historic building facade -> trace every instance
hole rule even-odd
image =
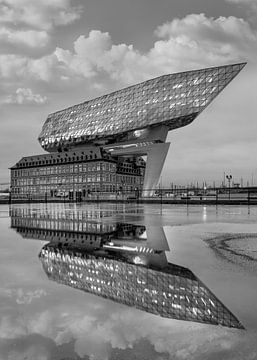
[[[24,157],[11,168],[11,193],[12,199],[53,199],[61,198],[73,201],[79,201],[90,197],[131,194],[135,197],[149,195],[156,188],[170,144],[166,140],[169,131],[188,125],[195,119],[244,67],[246,63],[240,63],[161,76],[127,88],[73,106],[49,115],[43,126],[39,139],[41,146],[48,153],[43,155]]]
[[[89,148],[82,148],[67,152],[48,154],[23,158],[11,169],[11,181],[12,199],[31,200],[50,200],[65,199],[71,201],[80,201],[84,199],[112,194],[115,197],[120,197],[126,194],[131,194],[135,195],[142,187],[145,167],[145,163],[143,159],[139,158],[135,161],[130,161],[130,159],[116,159],[97,148],[87,147]]]

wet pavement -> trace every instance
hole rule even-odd
[[[257,206],[194,206],[162,204],[92,204],[18,204],[0,206],[0,299],[0,359],[189,359],[257,359],[256,337],[257,333]]]

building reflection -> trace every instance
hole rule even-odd
[[[165,253],[169,249],[163,228],[132,224],[103,221],[104,213],[98,215],[83,211],[63,212],[59,211],[48,213],[21,208],[16,208],[11,211],[11,226],[24,237],[49,241],[41,250],[39,256],[44,270],[50,280],[130,306],[136,307],[141,310],[167,318],[205,323],[243,329],[243,325],[239,321],[199,279],[188,269],[168,262]]]

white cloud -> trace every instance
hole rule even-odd
[[[38,80],[50,82],[51,80],[55,81],[58,74],[58,66],[59,68],[58,60],[54,54],[49,55],[42,57],[38,59],[34,59],[24,56],[13,54],[2,54],[0,57],[0,77],[9,81],[17,81],[22,82],[27,79]]]
[[[92,30],[87,37],[81,35],[74,43],[74,52],[73,52],[59,48],[56,49],[55,54],[59,62],[64,64],[69,72],[88,78],[98,75],[104,72],[108,74],[110,78],[121,80],[123,82],[128,83],[132,81],[135,81],[134,72],[136,73],[136,77],[139,77],[140,72],[145,77],[145,72],[142,73],[139,68],[144,63],[145,70],[147,65],[144,60],[144,55],[142,55],[134,49],[132,45],[128,45],[124,44],[114,45],[109,34],[96,30]]]
[[[0,55],[0,76],[2,79],[2,86],[4,78],[15,81],[17,78],[22,79],[24,78],[25,74],[25,70],[29,60],[27,57],[23,57],[19,55],[11,54],[2,54],[4,55]]]
[[[25,290],[21,288],[16,288],[18,289],[1,289],[1,291],[2,295],[15,300],[17,304],[29,304],[34,300],[46,295],[46,291],[42,289],[31,290],[25,291]]]
[[[257,32],[250,27],[249,23],[235,17],[220,17],[216,19],[207,17],[203,14],[192,14],[180,19],[176,19],[159,27],[155,33],[159,38],[148,52],[142,53],[131,45],[123,44],[114,44],[109,34],[98,30],[91,30],[88,36],[82,35],[77,38],[73,45],[73,51],[57,47],[53,53],[37,59],[30,58],[18,55],[0,55],[0,75],[7,78],[32,79],[55,83],[70,79],[71,84],[80,79],[93,79],[98,84],[116,81],[120,86],[135,83],[161,74],[230,63],[247,60],[254,63],[257,55],[256,43],[257,39]]]
[[[71,23],[80,17],[81,13],[81,7],[73,7],[70,0],[0,0],[0,22],[18,26],[23,26],[25,25],[37,29],[49,30],[55,26],[64,25]]]
[[[17,31],[3,27],[1,28],[0,29],[0,41],[6,42],[15,45],[24,45],[30,47],[37,47],[39,48],[44,47],[48,44],[49,40],[49,36],[46,31],[25,30],[21,30]]]
[[[31,314],[13,317],[6,315],[1,318],[0,325],[0,334],[3,339],[11,339],[15,343],[21,336],[25,343],[26,338],[33,334],[37,334],[54,341],[57,346],[74,341],[74,349],[80,357],[88,356],[93,359],[104,360],[111,358],[112,349],[126,350],[131,349],[143,339],[152,344],[156,353],[166,353],[175,360],[191,359],[204,360],[208,353],[208,359],[223,358],[230,360],[246,358],[253,359],[256,354],[256,332],[248,330],[247,332],[215,326],[199,324],[163,318],[126,307],[114,307],[110,313],[107,302],[103,309],[104,315],[92,306],[90,316],[80,309],[61,306],[47,310],[41,313]]]
[[[88,37],[80,36],[74,43],[74,51],[57,48],[55,52],[58,62],[63,64],[70,76],[74,74],[89,78],[105,73],[111,78],[127,84],[143,80],[152,76],[184,70],[248,60],[255,61],[257,54],[256,46],[257,34],[245,20],[232,17],[207,18],[204,14],[191,14],[182,19],[176,19],[159,27],[156,31],[156,35],[160,38],[148,53],[141,53],[134,49],[132,45],[121,44],[117,45],[113,44],[109,34],[94,30],[89,33]]]
[[[43,96],[39,94],[34,94],[30,88],[18,88],[15,93],[16,94],[9,95],[4,99],[4,103],[9,104],[16,104],[20,105],[27,104],[34,104],[41,105],[47,102],[47,97]]]
[[[25,70],[28,77],[30,77],[33,79],[41,80],[47,82],[52,82],[59,81],[61,80],[61,76],[66,73],[67,70],[63,68],[61,63],[58,62],[58,58],[56,57],[55,53],[48,55],[38,59],[28,59]]]
[[[32,0],[0,0],[0,39],[1,43],[16,46],[15,52],[27,51],[21,47],[27,47],[31,49],[41,49],[46,47],[51,42],[50,34],[57,26],[70,24],[80,17],[82,7],[75,7],[71,5],[71,0],[40,0],[36,1]],[[8,52],[13,52],[13,47],[6,51]]]
[[[216,19],[207,17],[203,14],[192,14],[180,19],[176,19],[157,28],[156,35],[162,39],[157,41],[151,52],[152,57],[157,58],[163,63],[169,59],[171,63],[184,68],[224,64],[235,61],[239,61],[247,59],[254,61],[257,52],[254,45],[257,39],[257,34],[249,25],[245,20],[234,17],[220,17]]]
[[[162,25],[157,28],[156,33],[158,37],[176,38],[180,36],[185,36],[190,39],[195,40],[199,42],[204,41],[206,47],[205,43],[207,39],[213,43],[227,43],[239,45],[241,41],[245,41],[248,43],[256,40],[256,32],[250,28],[250,25],[243,19],[232,16],[227,17],[211,18],[206,17],[204,14],[191,14],[182,19],[175,19],[168,23]]]
[[[192,14],[180,19],[176,19],[159,27],[156,31],[156,35],[160,38],[147,53],[141,53],[130,45],[122,44],[114,45],[109,34],[94,30],[89,33],[88,37],[80,36],[74,43],[74,51],[57,48],[55,54],[58,60],[71,75],[80,75],[86,78],[92,78],[105,73],[112,79],[128,84],[143,80],[152,76],[184,70],[248,60],[255,62],[257,54],[256,46],[257,34],[245,20],[234,17],[220,17],[216,19],[207,17],[203,14]]]

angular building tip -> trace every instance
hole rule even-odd
[[[172,130],[186,125],[192,122],[230,82],[242,69],[247,62],[238,63],[164,75],[114,92],[73,106],[49,115],[39,136],[39,142],[46,151],[55,151],[80,145],[97,144],[101,141],[107,143],[123,142],[136,136],[135,131],[139,129],[145,129],[163,125]]]

